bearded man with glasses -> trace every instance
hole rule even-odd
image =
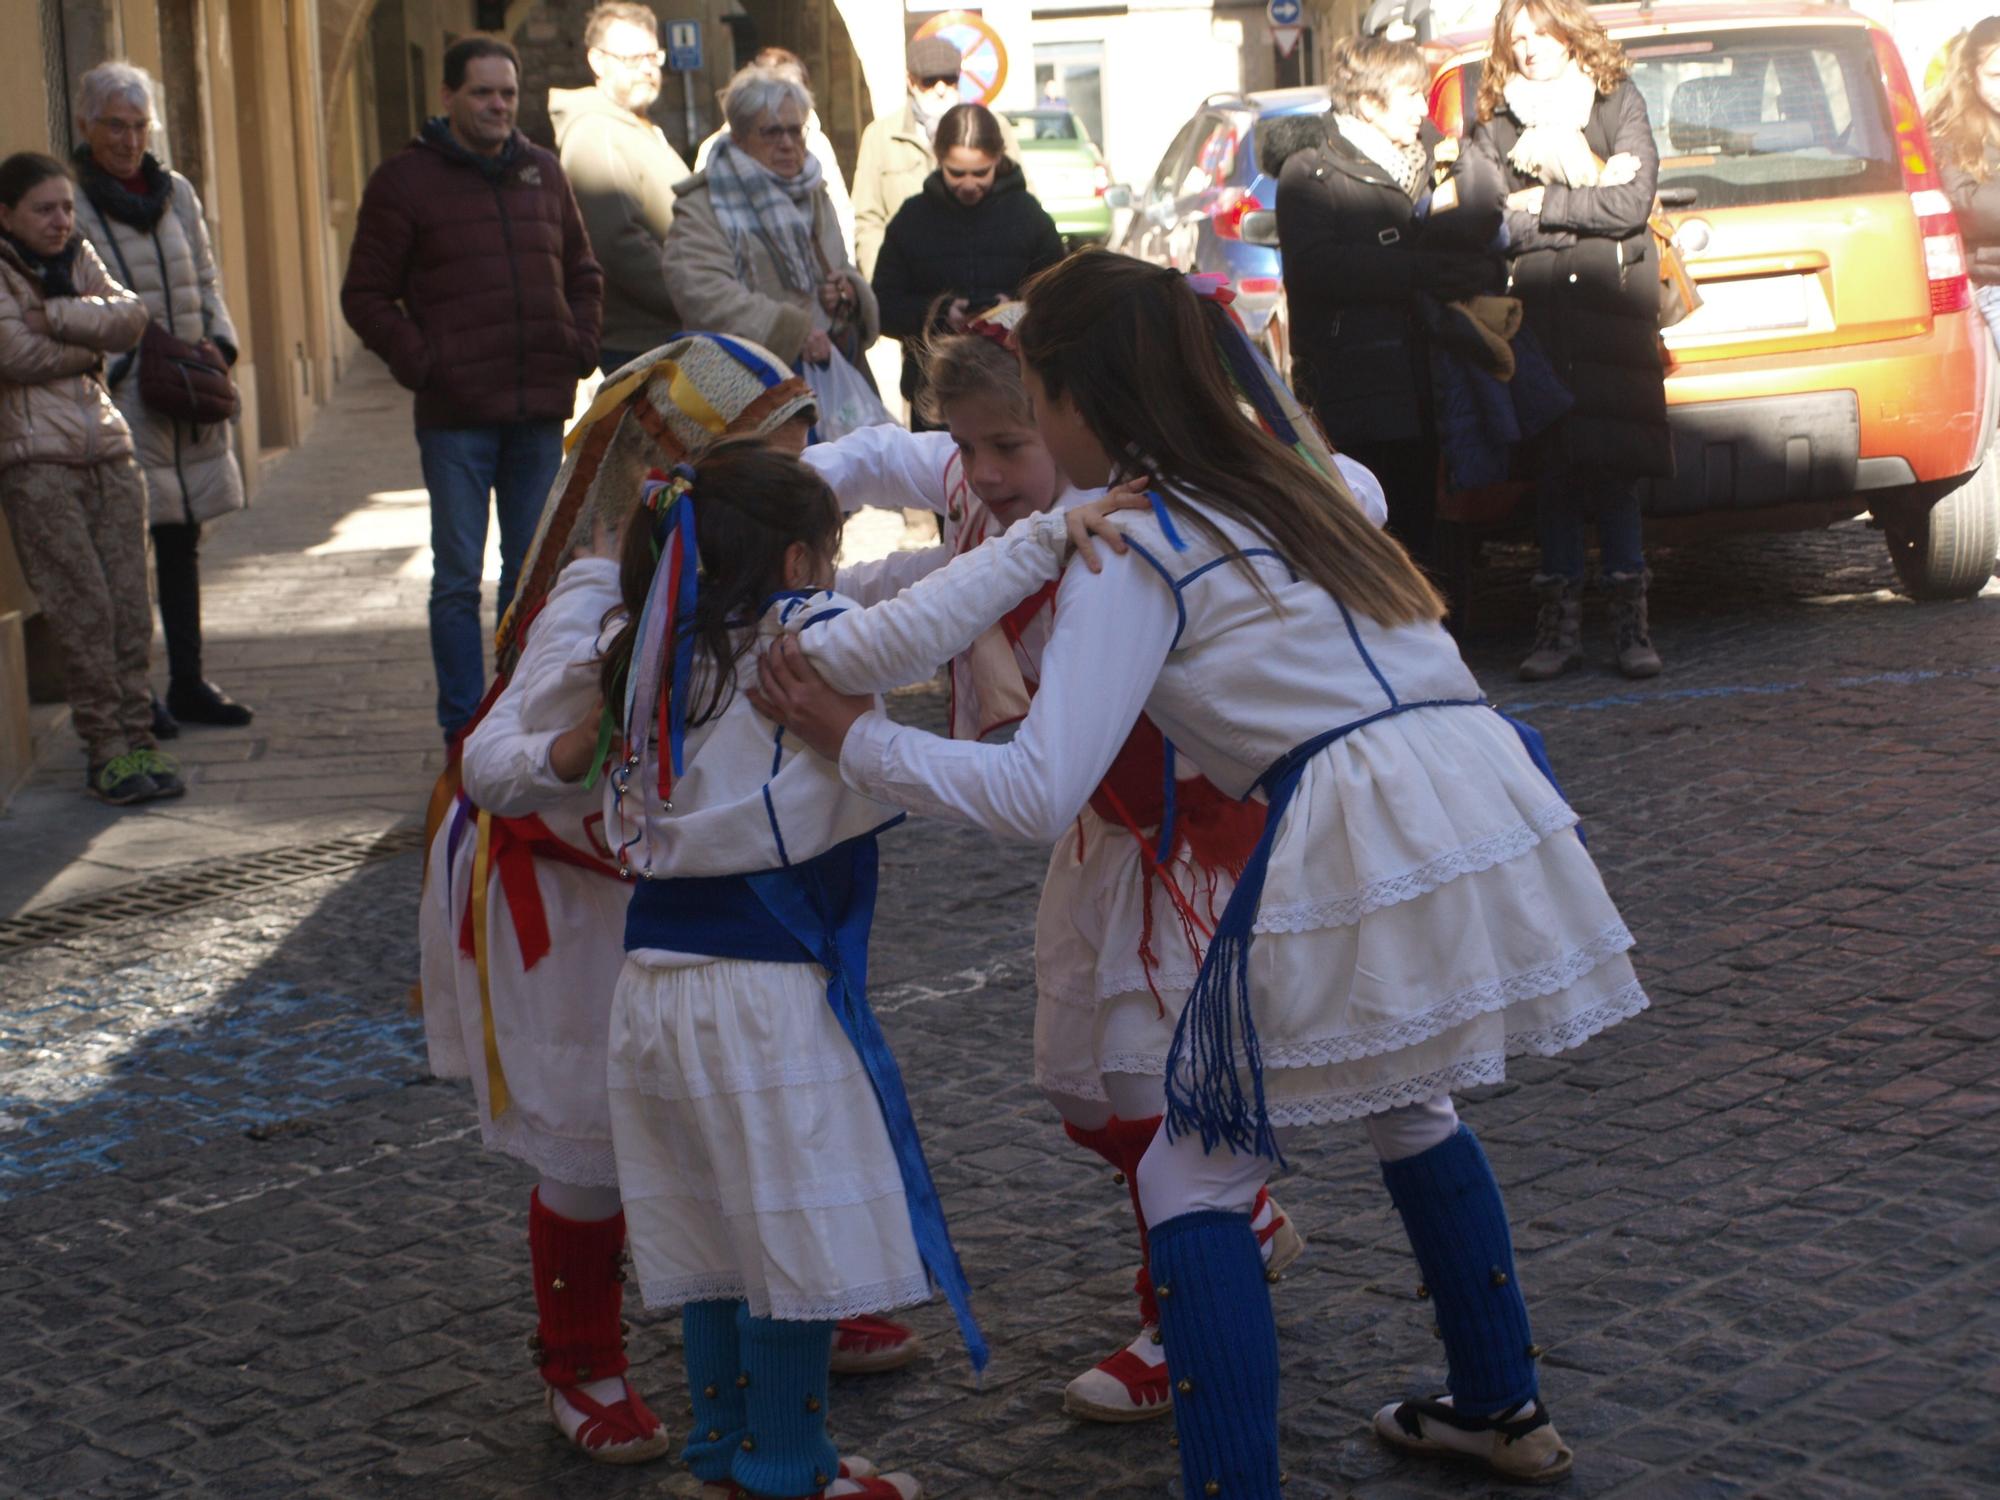
[[[663,275],[662,252],[673,215],[674,188],[690,175],[688,167],[647,113],[661,92],[664,57],[652,8],[627,0],[597,5],[585,21],[585,40],[593,87],[549,90],[549,113],[562,163],[576,196],[596,255],[605,271],[606,289],[600,365],[606,373],[675,336],[682,324]]]

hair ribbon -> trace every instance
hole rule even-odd
[[[657,564],[635,631],[633,658],[628,669],[624,716],[629,765],[637,765],[650,747],[659,761],[659,792],[663,803],[670,797],[674,778],[683,773],[686,717],[695,642],[691,627],[697,603],[699,570],[693,494],[695,471],[683,462],[666,474],[653,470],[642,487],[641,506],[649,514]],[[671,655],[671,686],[661,693],[663,670]]]

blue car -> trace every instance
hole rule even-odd
[[[1289,345],[1280,256],[1275,233],[1276,182],[1259,169],[1256,145],[1259,124],[1276,117],[1326,113],[1330,100],[1324,87],[1301,87],[1241,94],[1219,94],[1209,97],[1176,135],[1150,181],[1135,192],[1130,222],[1118,248],[1136,258],[1190,272],[1220,272],[1232,280],[1238,297],[1233,307],[1282,372],[1289,370]]]

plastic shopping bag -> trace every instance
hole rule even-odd
[[[814,393],[818,408],[813,441],[827,442],[870,425],[892,425],[896,422],[868,381],[839,351],[835,350],[829,363],[822,366],[804,360],[798,370]]]

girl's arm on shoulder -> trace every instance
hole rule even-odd
[[[952,554],[945,546],[938,545],[922,549],[895,551],[881,558],[840,567],[836,575],[833,591],[850,598],[864,608],[893,597],[949,563]]]
[[[1173,593],[1140,557],[1128,554],[1106,558],[1103,574],[1092,576],[1079,560],[1069,567],[1057,598],[1054,632],[1043,658],[1041,680],[1027,717],[1010,743],[998,745],[952,740],[894,723],[877,710],[854,721],[841,747],[840,770],[847,785],[867,797],[986,829],[1000,836],[1040,844],[1051,843],[1072,822],[1130,734],[1172,645],[1178,620]]]
[[[945,476],[956,447],[948,432],[913,433],[899,426],[884,424],[859,429],[831,442],[815,444],[804,450],[802,459],[820,473],[834,491],[844,514],[866,507],[893,509],[925,509],[942,516],[950,502]]]

